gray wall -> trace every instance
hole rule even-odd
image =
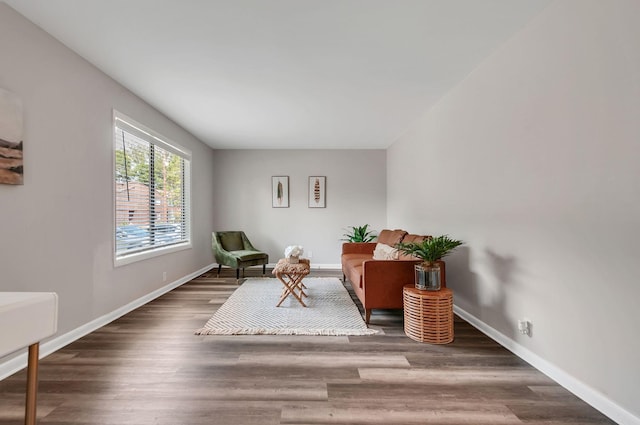
[[[214,222],[216,230],[244,230],[249,238],[256,247],[269,253],[271,264],[283,257],[284,248],[289,245],[298,244],[304,246],[306,254],[312,252],[312,264],[317,267],[339,267],[342,234],[347,226],[357,226],[369,224],[378,231],[385,227],[386,219],[386,154],[384,150],[216,150],[214,161],[214,188],[216,211]],[[271,177],[277,175],[289,175],[290,193],[290,208],[272,208],[271,187]],[[308,176],[327,176],[326,208],[308,208]]]
[[[459,307],[591,389],[595,398],[602,397],[640,417],[640,341],[637,336],[640,325],[639,245],[640,235],[640,79],[640,2],[634,1],[571,0],[555,2],[436,105],[414,127],[388,150],[388,221],[420,233],[449,234],[467,243],[448,259],[447,276]],[[533,337],[517,333],[517,319],[526,317],[533,321]]]
[[[0,86],[22,97],[25,123],[24,133],[25,177],[24,186],[0,185],[0,291],[56,291],[59,295],[59,335],[85,324],[167,284],[213,263],[208,236],[212,228],[213,198],[211,191],[213,151],[4,4],[0,2]],[[113,236],[112,107],[193,151],[193,248],[113,269]],[[167,282],[162,281],[162,271],[167,271]]]

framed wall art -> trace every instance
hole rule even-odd
[[[326,176],[309,176],[309,189],[308,204],[309,208],[326,208]]]
[[[6,184],[19,185],[23,184],[23,116],[21,99],[16,95],[10,92],[0,88],[0,184]]]
[[[289,208],[289,176],[272,176],[272,208]]]

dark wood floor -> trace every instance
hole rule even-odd
[[[460,319],[455,322],[455,342],[438,346],[414,342],[403,334],[401,312],[373,312],[372,326],[384,331],[383,335],[352,337],[255,336],[196,336],[193,331],[202,326],[237,287],[231,273],[227,271],[225,279],[206,274],[73,343],[41,361],[38,411],[39,423],[52,425],[81,424],[165,424],[170,425],[227,424],[560,424],[610,424],[614,423]],[[26,374],[22,371],[0,382],[0,425],[22,423]],[[330,272],[313,272],[315,276],[338,275]],[[259,274],[261,270],[250,270],[247,274]]]

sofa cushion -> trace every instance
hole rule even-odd
[[[379,233],[377,241],[379,243],[385,244],[393,247],[397,244],[402,241],[402,240],[408,232],[399,229],[393,230],[384,229]]]
[[[350,257],[352,258],[347,258],[343,259],[343,265],[347,268],[354,268],[358,266],[361,266],[363,261],[372,259],[371,258],[371,257],[366,258]]]
[[[356,265],[361,264],[363,261],[372,259],[372,256],[369,254],[363,254],[353,253],[351,254],[346,254],[342,255],[341,261],[343,266],[343,268],[351,266],[352,267]]]
[[[395,248],[386,244],[378,243],[374,249],[373,258],[375,260],[398,260],[398,250]]]
[[[419,243],[423,242],[426,238],[431,238],[431,236],[418,235],[412,234],[408,234],[403,238],[402,243]]]

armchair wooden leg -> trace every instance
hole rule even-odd
[[[346,276],[343,272],[343,278],[342,279],[343,283],[346,282]]]
[[[240,276],[240,270],[238,267],[236,270],[236,279],[239,280]]]
[[[266,272],[266,264],[263,264],[263,276],[265,276]]]
[[[220,273],[222,265],[220,263],[218,266],[217,277],[219,278]]]
[[[365,309],[365,323],[368,325],[370,322],[370,318],[372,309]]]

